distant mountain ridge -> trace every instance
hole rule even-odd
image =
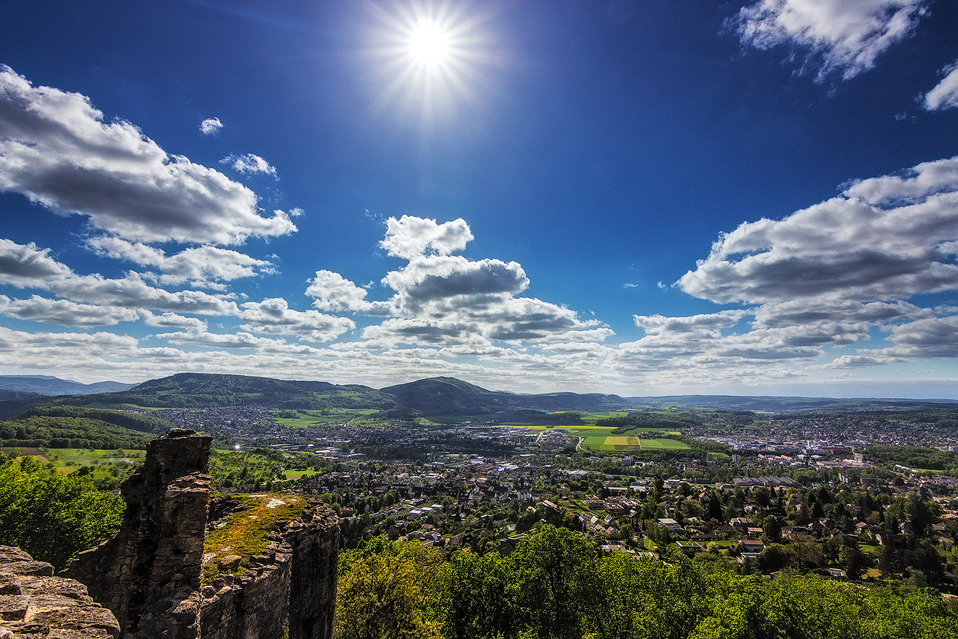
[[[380,410],[401,409],[400,414],[413,412],[428,416],[449,416],[478,415],[515,410],[555,411],[560,410],[608,410],[633,406],[631,402],[615,395],[560,393],[529,395],[487,390],[454,378],[438,377],[388,387],[378,390],[363,385],[339,385],[317,381],[292,381],[250,376],[190,373],[179,374],[147,381],[126,390],[84,395],[77,394],[0,401],[0,419],[14,418],[35,407],[47,404],[60,405],[112,407],[131,405],[158,408],[198,408],[259,404],[284,409],[368,408]]]
[[[0,375],[0,389],[31,393],[38,393],[44,395],[80,395],[124,391],[134,387],[134,384],[127,384],[111,381],[106,381],[87,384],[45,375]]]
[[[206,408],[257,404],[282,409],[360,408],[387,411],[386,417],[426,416],[435,418],[490,415],[522,411],[554,412],[559,411],[606,411],[634,408],[660,409],[674,407],[783,413],[796,412],[838,412],[930,408],[958,408],[958,402],[885,399],[846,399],[783,397],[751,397],[708,395],[694,396],[624,397],[596,393],[584,394],[566,392],[531,394],[491,391],[452,377],[434,377],[377,389],[361,385],[340,385],[318,381],[293,381],[251,376],[192,373],[180,373],[116,391],[84,394],[73,391],[58,396],[30,395],[28,390],[0,390],[0,415],[0,419],[13,419],[38,406],[49,405],[113,408],[133,405],[155,408]],[[37,384],[64,383],[56,378],[0,376],[0,380],[28,380]],[[95,386],[66,382],[87,390]]]

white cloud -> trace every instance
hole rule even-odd
[[[944,78],[930,91],[924,97],[924,108],[929,111],[942,110],[952,108],[958,108],[958,61],[956,61],[943,69]]]
[[[119,238],[99,236],[88,240],[87,245],[100,254],[119,259],[127,259],[141,266],[157,267],[163,274],[155,278],[164,285],[176,285],[188,282],[195,287],[217,288],[220,282],[252,277],[258,274],[274,274],[275,270],[270,262],[253,258],[237,251],[209,246],[190,248],[169,257],[162,250],[140,243],[132,243]]]
[[[235,315],[239,312],[234,302],[223,296],[216,296],[193,290],[173,292],[149,286],[138,273],[129,273],[122,279],[105,278],[100,275],[78,275],[66,266],[50,257],[48,249],[40,249],[35,244],[21,245],[5,239],[0,239],[0,283],[20,288],[35,288],[48,291],[68,300],[77,302],[134,309],[149,309],[165,311],[220,315]]]
[[[395,309],[391,304],[383,302],[371,302],[364,300],[368,292],[337,273],[325,270],[316,271],[315,277],[309,280],[309,286],[306,291],[306,295],[314,298],[313,306],[321,310],[333,312],[356,312],[366,315],[390,315],[395,313]]]
[[[407,266],[397,271],[390,272],[382,281],[397,292],[398,301],[404,311],[413,314],[430,311],[430,304],[461,306],[466,303],[473,307],[499,303],[527,289],[529,281],[520,265],[515,262],[506,263],[492,259],[472,261],[460,256],[420,256],[411,260]]]
[[[34,295],[29,300],[17,300],[0,294],[0,313],[19,319],[73,327],[87,327],[117,325],[119,322],[134,321],[140,317],[133,309],[77,303],[61,299],[55,300]]]
[[[0,238],[0,284],[11,285],[20,288],[43,288],[49,281],[62,279],[73,276],[71,269],[65,265],[53,259],[49,254],[49,249],[41,249],[32,242],[26,245],[21,245],[7,239]]]
[[[693,333],[698,334],[702,331],[712,332],[720,329],[733,327],[749,313],[739,310],[729,310],[711,314],[704,314],[682,317],[666,317],[661,315],[645,316],[633,316],[634,323],[649,334],[676,333]]]
[[[820,83],[833,73],[838,73],[846,80],[874,67],[877,57],[894,44],[910,36],[914,31],[920,18],[926,14],[927,0],[762,0],[744,8],[728,24],[736,30],[743,44],[765,50],[781,45],[805,52],[805,70],[812,70]]]
[[[58,212],[86,215],[92,225],[130,241],[152,242],[173,241],[195,243],[238,244],[253,236],[268,237],[292,233],[297,229],[286,212],[274,211],[272,217],[261,217],[256,194],[215,170],[194,163],[182,156],[170,156],[131,123],[118,121],[103,123],[103,114],[94,108],[86,97],[49,87],[35,87],[8,67],[0,66],[0,191],[17,192]]]
[[[205,331],[207,328],[207,322],[196,318],[182,316],[171,312],[166,312],[159,316],[153,314],[147,310],[140,310],[139,314],[144,323],[149,326],[161,328],[180,328],[195,331]]]
[[[227,334],[215,334],[204,331],[189,330],[176,333],[164,333],[155,335],[154,337],[174,344],[212,348],[243,349],[259,349],[271,346],[284,345],[286,341],[254,336],[248,333],[239,331]]]
[[[325,342],[332,340],[355,327],[353,320],[323,314],[312,310],[302,312],[289,309],[286,300],[279,298],[275,298],[257,302],[242,303],[243,310],[239,317],[247,323],[241,327],[245,331],[277,335],[294,335],[308,341]]]
[[[366,302],[366,292],[337,274],[319,271],[306,293],[316,298],[314,306],[326,310],[350,310],[366,314],[392,315],[398,318],[364,330],[363,337],[385,344],[404,339],[409,343],[460,345],[477,339],[522,342],[603,340],[611,334],[610,329],[600,327],[597,320],[580,321],[574,311],[538,299],[517,297],[530,283],[519,263],[490,259],[475,261],[449,253],[463,249],[473,236],[467,224],[461,219],[441,224],[433,220],[405,216],[399,220],[391,217],[387,222],[387,235],[380,245],[391,254],[409,260],[404,268],[387,273],[382,282],[396,292],[387,302]]]
[[[755,326],[761,328],[780,326],[802,325],[814,322],[827,321],[848,321],[887,322],[906,319],[915,319],[932,315],[932,311],[915,306],[906,302],[878,302],[864,303],[848,300],[830,300],[819,303],[804,301],[792,301],[764,304],[755,310]]]
[[[399,220],[391,217],[387,220],[387,233],[380,245],[390,255],[410,260],[423,255],[430,250],[439,255],[447,255],[465,248],[466,244],[474,238],[466,222],[461,219],[439,224],[434,220],[403,215]]]
[[[200,131],[205,135],[210,135],[217,132],[224,127],[218,117],[204,119],[199,126]]]
[[[12,330],[5,327],[0,327],[0,352],[10,352],[22,354],[38,351],[32,349],[38,347],[53,349],[60,353],[59,357],[73,358],[100,349],[111,351],[121,350],[128,352],[136,347],[138,341],[133,337],[106,332],[88,333],[32,333]]]
[[[941,249],[958,240],[958,157],[920,164],[902,175],[881,177],[854,183],[840,196],[795,213],[780,221],[766,219],[744,224],[729,234],[723,234],[712,248],[711,254],[677,282],[686,293],[721,303],[737,301],[752,303],[778,302],[802,299],[825,303],[830,300],[875,301],[905,299],[914,295],[958,289],[958,268]]]
[[[235,170],[245,175],[260,174],[267,174],[277,178],[276,169],[265,160],[258,156],[250,153],[241,156],[231,155],[221,160],[220,162],[228,165]]]

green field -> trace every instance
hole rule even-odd
[[[307,470],[285,470],[285,475],[286,479],[298,479],[305,476],[310,477],[318,473],[313,469]]]
[[[348,422],[355,418],[378,413],[377,409],[332,409],[327,411],[315,410],[299,410],[300,416],[295,418],[274,417],[279,424],[286,427],[297,428]]]
[[[593,436],[586,436],[583,445],[593,450],[619,451],[638,450],[653,450],[670,449],[681,450],[690,447],[681,441],[664,438],[640,438],[632,436]],[[665,433],[667,431],[656,431]]]

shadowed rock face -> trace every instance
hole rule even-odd
[[[114,612],[124,639],[217,639],[279,636],[286,625],[289,639],[332,639],[339,527],[334,513],[319,501],[311,499],[299,519],[279,522],[270,534],[268,547],[261,555],[248,559],[249,564],[239,576],[224,575],[213,585],[202,586],[205,535],[210,509],[210,481],[208,470],[211,438],[188,430],[174,429],[149,444],[145,464],[120,488],[126,505],[121,531],[98,547],[84,552],[63,574],[86,584],[92,597]]]
[[[96,548],[83,552],[63,574],[86,584],[92,596],[114,612],[125,634],[135,636],[141,616],[158,601],[177,593],[187,598],[200,587],[205,526],[208,511],[210,480],[208,470],[211,438],[190,430],[175,429],[149,443],[144,466],[124,482],[120,490],[126,505],[122,527],[116,535]],[[194,637],[199,636],[187,628],[174,637]]]
[[[34,561],[30,555],[17,548],[0,546],[0,638],[18,639],[55,637],[61,639],[79,638],[102,639],[116,639],[120,633],[119,624],[112,613],[94,602],[83,585],[75,580],[53,576],[52,564]]]

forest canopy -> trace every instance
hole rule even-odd
[[[597,546],[572,531],[545,525],[540,532],[521,541],[513,553],[503,558],[496,552],[484,554],[456,551],[444,561],[441,550],[412,542],[390,541],[380,537],[341,555],[336,616],[336,636],[342,639],[426,637],[452,639],[517,639],[524,638],[559,639],[742,639],[763,637],[833,639],[935,639],[958,636],[958,616],[951,612],[936,591],[902,585],[866,586],[789,573],[770,580],[740,574],[724,563],[692,561],[676,550],[664,561],[616,552],[602,556]]]

